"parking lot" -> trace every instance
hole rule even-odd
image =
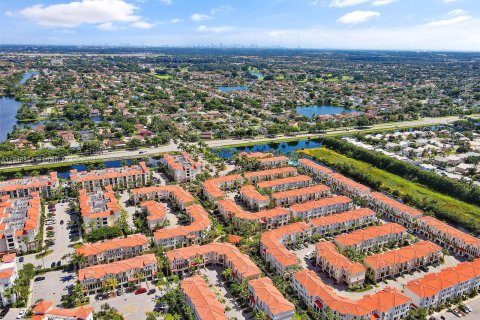
[[[57,304],[60,303],[62,295],[68,294],[68,289],[66,288],[70,285],[74,285],[77,276],[73,273],[69,273],[64,271],[52,271],[36,277],[37,280],[32,281],[31,303],[33,304],[40,299],[53,301]]]
[[[433,315],[436,319],[440,319],[441,316],[445,317],[445,320],[455,320],[459,319],[472,320],[476,320],[480,319],[480,296],[475,297],[475,298],[465,301],[465,304],[471,307],[473,310],[472,312],[468,314],[464,317],[460,318],[455,315],[447,310],[445,310],[441,312],[433,314]]]

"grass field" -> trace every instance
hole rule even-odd
[[[350,158],[326,148],[318,148],[314,149],[304,150],[300,152],[333,167],[344,164],[350,165],[362,172],[364,174],[381,183],[381,189],[386,189],[392,191],[397,190],[402,198],[408,195],[419,202],[430,202],[434,203],[439,207],[455,213],[459,217],[465,217],[468,222],[478,226],[480,225],[480,207],[472,205],[432,190],[422,185],[405,179],[401,177],[375,167],[367,163]]]

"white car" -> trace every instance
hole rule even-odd
[[[26,310],[21,310],[17,316],[16,315],[16,319],[22,319],[26,313]]]

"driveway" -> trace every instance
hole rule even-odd
[[[68,273],[63,271],[52,271],[36,277],[37,280],[40,277],[45,277],[45,279],[40,281],[32,281],[31,304],[33,305],[40,299],[53,301],[56,304],[60,304],[62,295],[68,294],[67,286],[74,285],[76,280],[76,274],[72,273]]]
[[[461,319],[470,320],[476,320],[480,319],[480,296],[478,296],[471,299],[469,299],[464,303],[469,306],[474,310],[472,312],[461,318]],[[452,313],[447,311],[448,310],[444,310],[441,312],[432,314],[438,319],[440,319],[440,316],[444,316],[446,320],[455,320],[460,319]]]
[[[95,300],[94,296],[90,296],[90,301],[89,305],[93,307],[96,312],[100,311],[103,304],[108,303],[112,307],[116,308],[127,320],[137,320],[146,319],[145,312],[153,311],[153,309],[156,303],[154,299],[154,295],[147,295],[146,293],[137,295],[133,293],[126,293],[121,296],[119,296],[105,300]]]

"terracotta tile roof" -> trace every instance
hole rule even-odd
[[[480,278],[480,257],[471,262],[463,262],[454,267],[447,267],[436,273],[429,273],[422,278],[409,281],[404,287],[420,297],[431,297],[437,294],[442,290],[446,289],[475,278]]]
[[[263,188],[269,188],[277,186],[282,185],[293,183],[312,183],[313,179],[311,177],[304,175],[297,175],[299,176],[295,176],[278,179],[268,181],[264,181],[257,183],[258,187]]]
[[[339,252],[337,250],[336,246],[331,242],[321,242],[316,244],[316,254],[317,258],[321,257],[326,260],[329,264],[334,266],[337,268],[346,270],[350,274],[356,273],[365,272],[365,268],[362,264],[350,261],[348,258]]]
[[[308,195],[318,193],[323,193],[331,189],[327,186],[323,185],[315,185],[313,186],[312,186],[296,189],[284,191],[276,192],[272,194],[273,199],[278,200],[276,199],[281,199],[291,197],[307,196]]]
[[[265,164],[277,162],[288,162],[289,158],[285,156],[277,156],[275,157],[268,157],[260,159],[259,158],[259,162],[262,164]]]
[[[47,317],[58,317],[71,319],[73,318],[79,320],[84,320],[88,318],[93,312],[94,308],[89,306],[83,306],[75,308],[69,309],[53,308],[53,301],[42,301],[35,305],[32,310],[36,315],[31,319],[35,319],[35,317],[39,317],[39,319],[43,319]]]
[[[223,188],[221,185],[228,182],[232,183],[235,182],[243,182],[243,178],[242,176],[238,174],[233,174],[235,175],[229,175],[221,177],[211,179],[207,180],[203,183],[203,188],[206,193],[210,196],[214,198],[218,198],[223,197],[225,193],[224,193],[222,189]]]
[[[244,210],[240,207],[232,200],[228,199],[229,200],[218,200],[217,205],[229,214],[233,215],[236,219],[244,220],[259,221],[263,219],[267,220],[268,219],[272,219],[280,216],[284,216],[289,215],[289,209],[282,207],[276,207],[271,209],[263,210],[256,212],[249,212]]]
[[[274,315],[278,315],[289,312],[294,312],[295,306],[285,298],[282,294],[273,284],[272,280],[267,277],[262,277],[262,278],[250,280],[249,284],[254,294],[256,300],[260,300],[266,305],[267,305],[270,311]]]
[[[166,252],[167,259],[171,262],[178,260],[186,260],[202,255],[207,255],[211,253],[215,253],[218,255],[224,255],[232,264],[233,268],[245,278],[260,277],[261,271],[248,256],[240,252],[239,249],[232,245],[227,243],[217,243],[219,242],[198,246],[200,245],[195,245],[172,250]]]
[[[124,238],[119,238],[108,240],[102,242],[89,244],[85,244],[80,247],[76,250],[76,254],[79,255],[91,256],[100,254],[107,251],[114,250],[122,248],[131,248],[148,244],[148,240],[146,236],[142,234],[134,234]]]
[[[218,300],[215,294],[208,286],[202,276],[198,275],[194,275],[181,281],[180,286],[183,292],[190,300],[199,318],[207,320],[225,320],[227,319],[223,305]]]
[[[353,180],[346,177],[341,174],[337,173],[330,173],[329,177],[334,180],[338,183],[349,186],[354,189],[366,192],[370,192],[370,188]]]
[[[311,160],[306,158],[303,158],[298,160],[299,163],[308,168],[311,170],[313,170],[321,172],[325,174],[329,174],[334,172],[333,171],[327,167],[321,165]]]
[[[469,245],[476,246],[480,247],[480,239],[476,238],[471,235],[461,231],[433,217],[425,216],[419,219],[420,224],[424,224],[430,226],[432,229],[437,230],[441,233],[449,235],[454,238],[462,241]]]
[[[162,239],[166,239],[173,238],[181,236],[190,236],[195,235],[195,233],[204,231],[211,225],[211,221],[209,217],[207,212],[199,205],[195,204],[196,205],[191,205],[186,208],[186,213],[190,216],[191,224],[187,226],[180,226],[173,228],[160,229],[154,232],[154,238],[158,241]]]
[[[80,282],[86,279],[99,279],[107,275],[112,274],[117,274],[125,272],[132,269],[143,269],[146,265],[157,264],[156,258],[154,254],[147,254],[139,256],[128,259],[118,261],[111,263],[92,266],[81,269],[78,272],[78,278]]]
[[[269,201],[269,197],[261,194],[260,193],[253,185],[246,185],[241,187],[240,192],[242,195],[248,198],[254,199],[256,201]]]
[[[166,213],[167,211],[165,205],[156,201],[152,200],[148,200],[140,203],[140,207],[145,208],[147,212],[147,216],[146,219],[150,221],[161,220],[162,220],[166,217]]]
[[[290,175],[296,175],[297,173],[297,169],[293,167],[284,167],[282,168],[277,168],[259,171],[245,173],[245,177],[250,181],[259,179],[260,178],[260,180],[269,179],[273,179],[281,176]]]
[[[418,218],[422,216],[423,214],[421,211],[401,203],[389,197],[382,193],[378,192],[370,192],[370,197],[378,201],[383,203],[388,206],[396,209],[405,214],[409,215],[413,218]]]
[[[175,170],[186,170],[186,169],[182,163],[183,162],[182,160],[186,161],[191,167],[191,168],[195,169],[200,168],[200,163],[199,163],[195,161],[184,151],[181,152],[181,157],[177,156],[173,156],[166,152],[163,156],[164,161],[166,162],[168,166]]]
[[[388,223],[378,226],[374,226],[363,229],[356,230],[350,233],[342,234],[335,237],[335,243],[344,246],[353,246],[361,243],[368,240],[378,238],[387,235],[401,234],[407,231],[404,227],[395,223]]]
[[[88,171],[77,172],[75,169],[70,171],[70,179],[75,183],[80,183],[84,181],[100,180],[113,178],[120,177],[124,177],[145,174],[149,174],[149,169],[144,162],[140,162],[138,165],[126,166],[119,168],[112,168],[96,170]]]
[[[49,172],[49,175],[30,177],[18,179],[12,179],[0,182],[0,194],[9,192],[17,190],[30,189],[34,189],[38,188],[51,186],[52,187],[56,187],[58,183],[57,171]]]
[[[79,202],[80,210],[82,217],[92,219],[107,217],[119,213],[120,207],[118,200],[115,195],[113,191],[111,186],[105,186],[103,194],[99,192],[88,193],[86,189],[79,189]]]
[[[435,253],[441,253],[443,248],[429,241],[420,241],[416,243],[394,250],[389,251],[382,253],[369,256],[364,259],[364,264],[369,267],[373,269],[377,269],[392,266],[399,264],[405,263],[413,260],[428,256]]]
[[[164,192],[174,197],[184,205],[195,202],[192,195],[181,187],[177,185],[169,185],[167,186],[154,186],[148,187],[138,188],[131,190],[131,194],[141,197],[149,194],[162,193]]]
[[[44,314],[53,306],[53,302],[52,301],[48,301],[44,300],[34,306],[32,310],[35,313]]]
[[[275,156],[271,153],[253,152],[247,153],[249,152],[240,152],[238,155],[238,157],[242,157],[244,156],[248,159],[258,158],[258,159],[271,157]]]
[[[345,223],[345,222],[360,219],[363,217],[376,216],[376,214],[373,210],[366,208],[356,209],[347,211],[337,214],[329,215],[316,218],[310,220],[310,224],[316,227],[325,226],[336,224]]]
[[[331,206],[338,204],[347,204],[352,202],[353,201],[349,198],[345,196],[336,196],[334,197],[330,197],[317,200],[309,201],[304,203],[291,205],[289,209],[293,212],[305,212],[313,210],[319,208]]]

